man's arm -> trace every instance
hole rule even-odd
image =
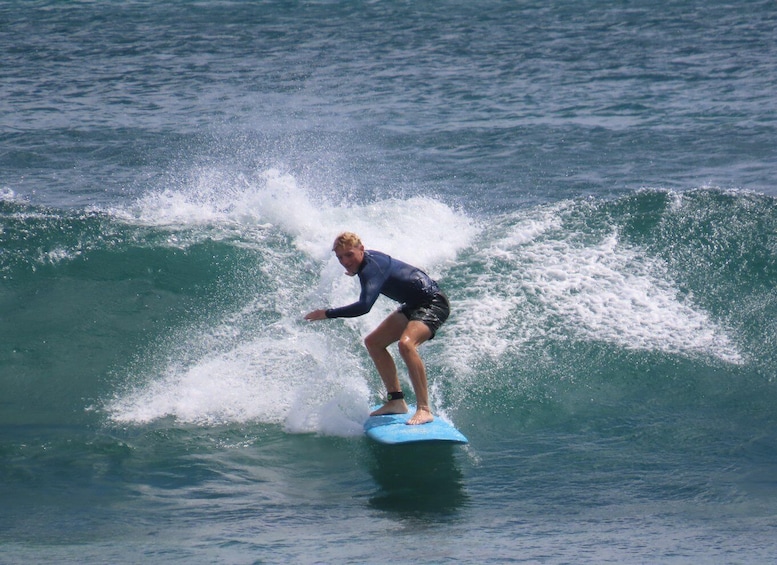
[[[380,253],[381,258],[386,258],[379,264],[372,255],[365,255],[365,264],[358,274],[361,287],[359,300],[346,306],[314,311],[304,317],[308,320],[318,320],[328,318],[348,318],[361,316],[369,312],[379,297],[382,287],[389,275],[391,258]]]

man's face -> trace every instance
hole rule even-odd
[[[365,251],[363,245],[348,247],[340,246],[335,249],[336,256],[341,265],[346,269],[346,273],[350,276],[356,275],[363,260]]]

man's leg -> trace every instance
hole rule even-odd
[[[387,317],[378,327],[365,338],[364,342],[369,354],[373,361],[385,387],[388,393],[401,391],[401,386],[398,378],[396,366],[391,355],[387,350],[388,346],[398,341],[408,325],[408,320],[406,316],[398,312],[394,312]],[[404,399],[395,399],[387,402],[379,409],[371,413],[371,416],[387,414],[400,414],[407,413],[408,409]]]
[[[415,320],[409,322],[399,340],[399,351],[408,369],[409,376],[413,386],[417,402],[417,411],[406,423],[413,425],[431,422],[434,418],[431,411],[428,394],[428,387],[425,366],[417,350],[418,346],[432,337],[432,333],[429,327],[423,322]]]

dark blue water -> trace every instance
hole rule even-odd
[[[445,562],[764,563],[777,552],[776,416],[777,149],[777,10],[772,2],[609,3],[591,2],[0,2],[0,562],[373,563]],[[359,232],[367,245],[422,267],[439,280],[453,302],[452,318],[424,349],[434,408],[470,438],[468,447],[388,449],[367,442],[360,431],[368,409],[384,392],[360,340],[394,307],[386,299],[364,318],[308,325],[300,318],[312,308],[350,303],[359,291],[328,252],[334,235],[345,229]]]

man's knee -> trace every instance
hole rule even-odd
[[[409,336],[404,336],[399,340],[398,345],[399,353],[403,358],[410,354],[415,354],[417,351],[417,345]]]
[[[383,348],[376,337],[372,332],[364,338],[364,345],[368,351],[373,351],[378,350]]]

